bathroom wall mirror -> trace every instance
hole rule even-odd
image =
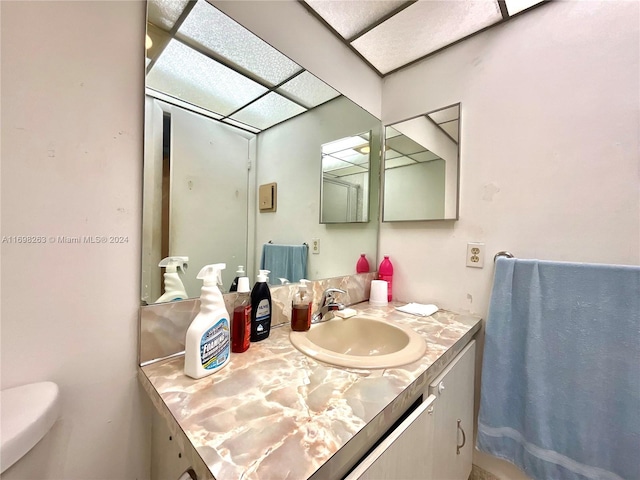
[[[322,145],[321,152],[322,175],[320,209],[320,223],[348,223],[367,222],[369,218],[369,169],[371,146],[371,131],[339,139]]]
[[[457,103],[407,120],[385,126],[383,193],[383,222],[403,221],[458,220],[458,208],[461,104]]]
[[[377,258],[377,222],[338,225],[320,224],[321,147],[331,141],[361,132],[372,132],[379,153],[382,127],[379,120],[248,31],[205,0],[151,0],[147,2],[144,195],[143,206],[142,302],[155,304],[164,292],[162,259],[171,256],[189,257],[187,271],[179,273],[187,299],[199,296],[202,282],[195,277],[203,265],[226,262],[222,289],[227,292],[239,264],[243,265],[253,284],[265,243],[298,245],[319,240],[320,252],[308,255],[307,278],[318,279],[355,273],[355,263],[361,252]],[[277,210],[263,214],[257,207],[258,186],[277,182]],[[370,203],[356,217],[369,219],[379,204],[378,185],[369,188]],[[369,170],[381,168],[379,156],[370,160]]]

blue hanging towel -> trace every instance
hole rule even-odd
[[[568,263],[498,258],[486,328],[477,441],[477,449],[512,462],[535,480],[561,479],[566,480],[640,480],[640,267]]]
[[[260,269],[265,269],[271,272],[269,275],[271,284],[276,285],[280,284],[278,279],[284,278],[291,282],[297,282],[301,279],[306,278],[307,272],[307,267],[308,247],[306,244],[298,245],[279,245],[267,243],[263,245]]]

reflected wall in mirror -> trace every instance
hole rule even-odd
[[[381,130],[380,121],[267,44],[204,0],[190,1],[149,0],[148,4],[145,117],[145,151],[143,220],[142,301],[155,304],[166,291],[160,260],[172,256],[189,257],[189,268],[183,272],[167,272],[171,279],[179,278],[188,299],[199,296],[202,282],[195,278],[202,266],[212,263],[226,263],[221,290],[228,291],[239,265],[243,265],[252,285],[260,263],[263,243],[298,245],[320,239],[322,247],[319,253],[308,256],[307,277],[312,280],[355,273],[355,263],[362,251],[372,258],[377,257],[377,222],[360,225],[319,225],[321,170],[319,153],[323,144],[364,131],[372,131],[379,153]],[[278,183],[278,210],[272,213],[259,213],[257,206],[257,184]],[[372,188],[369,209],[379,206],[379,188]],[[371,168],[380,168],[380,156],[371,159]],[[368,209],[363,208],[361,217],[371,218]],[[274,286],[279,280],[269,279]]]
[[[322,155],[322,171],[320,223],[345,223],[368,222],[369,218],[369,169],[371,146],[371,132],[365,132],[360,134],[347,137],[322,145],[321,149]]]
[[[459,165],[460,157],[459,133],[461,112],[461,105],[459,103],[385,127],[383,217],[383,222],[400,221],[449,220],[458,220]]]

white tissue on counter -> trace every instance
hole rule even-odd
[[[429,316],[438,311],[439,308],[435,305],[429,304],[410,303],[403,306],[397,307],[396,306],[396,310],[406,313],[412,314],[418,316],[422,316],[424,317]]]

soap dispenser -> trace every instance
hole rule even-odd
[[[291,330],[301,332],[309,330],[311,325],[312,307],[312,297],[308,291],[307,285],[310,280],[301,279],[298,291],[294,296],[292,302],[291,325]]]
[[[251,292],[251,342],[255,342],[263,340],[269,336],[271,323],[272,304],[270,290],[267,283],[269,270],[260,270],[255,284]]]
[[[245,275],[244,266],[240,265],[239,267],[238,265],[238,270],[236,272],[236,276],[233,280],[230,287],[229,292],[236,292],[238,289],[238,284],[239,278],[244,277],[245,277]]]
[[[200,299],[200,311],[189,327],[186,334],[185,345],[184,374],[197,379],[212,374],[226,365],[230,359],[230,326],[229,317],[222,294],[217,285],[222,284],[221,271],[226,268],[226,264],[214,264],[203,267],[196,278],[203,280]]]
[[[165,293],[157,299],[156,303],[161,303],[186,299],[188,298],[184,285],[179,275],[180,270],[184,273],[188,265],[189,258],[185,256],[172,256],[164,258],[159,264],[159,267],[165,267],[164,280],[164,289]]]

